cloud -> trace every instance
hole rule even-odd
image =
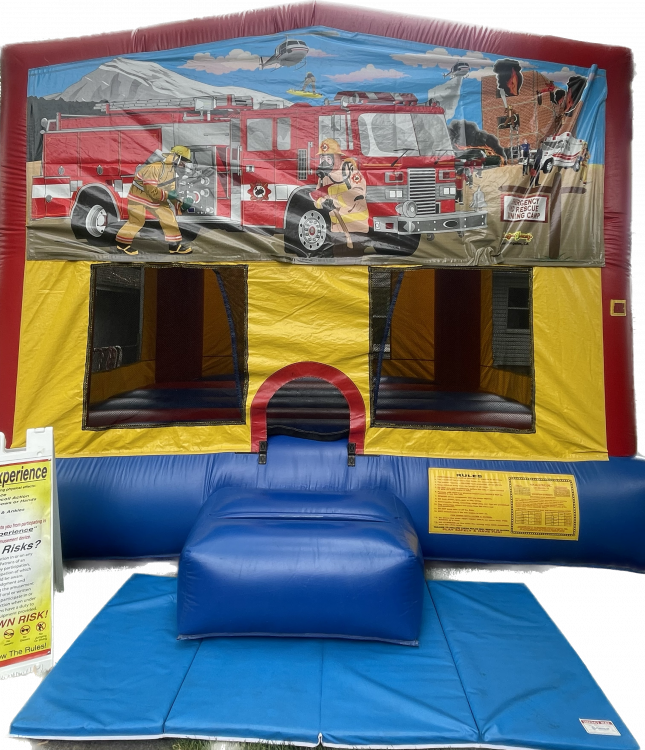
[[[353,83],[364,82],[381,79],[396,79],[410,76],[394,69],[388,70],[377,68],[372,64],[368,65],[358,70],[348,73],[344,73],[333,75],[326,75],[326,77],[337,83]]]
[[[426,68],[437,67],[449,70],[456,62],[465,62],[469,64],[471,68],[475,68],[487,66],[491,66],[495,60],[485,57],[481,52],[473,51],[469,51],[464,54],[451,54],[447,49],[437,47],[432,50],[428,50],[424,53],[413,53],[391,54],[392,58],[409,66]]]
[[[555,83],[561,83],[566,84],[571,76],[579,75],[576,71],[572,70],[565,66],[559,71],[553,72],[549,72],[541,71],[542,75],[549,80],[553,81]]]
[[[233,49],[225,56],[214,57],[209,53],[196,53],[192,59],[187,61],[186,64],[179,67],[203,71],[216,75],[224,74],[240,70],[257,70],[260,66],[260,56],[241,49]]]
[[[309,48],[307,56],[308,57],[320,58],[325,57],[336,57],[329,54],[323,50],[318,49],[314,48]]]

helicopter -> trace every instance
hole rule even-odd
[[[454,64],[450,70],[446,73],[445,73],[443,77],[458,78],[462,78],[468,75],[470,71],[470,65],[466,62],[461,61]]]
[[[263,69],[274,66],[281,67],[302,67],[309,50],[308,46],[302,40],[287,39],[277,46],[273,55],[266,58],[260,56],[260,67]]]

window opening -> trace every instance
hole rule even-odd
[[[273,120],[270,118],[264,118],[262,119],[247,119],[247,150],[252,152],[259,151],[272,151],[272,138]]]
[[[443,115],[431,114],[386,113],[367,113],[359,115],[358,121],[362,153],[367,156],[384,156],[453,154],[453,149]]]
[[[277,140],[277,150],[289,150],[291,147],[291,118],[277,118],[277,132],[276,136]]]
[[[530,272],[522,270],[501,271],[494,272],[492,285],[493,363],[496,368],[519,367],[530,368],[532,364],[531,305]]]
[[[319,143],[329,138],[335,139],[339,144],[341,150],[347,149],[347,139],[346,116],[341,114],[334,114],[336,115],[322,116],[319,117]]]
[[[245,405],[248,383],[247,358],[247,266],[227,266],[149,265],[133,267],[111,264],[92,267],[90,318],[84,418],[84,429],[101,429],[186,424],[244,424],[246,412]]]
[[[412,269],[370,268],[370,351],[371,425],[415,429],[436,429],[533,432],[534,428],[534,397],[532,360],[531,291],[531,271],[523,269],[508,271],[504,269]],[[505,353],[500,357],[500,345]]]
[[[97,322],[94,328],[92,343],[92,372],[105,372],[135,363],[140,357],[142,317],[143,283],[144,276],[141,268],[115,268],[108,266],[99,266],[96,271],[94,301]]]

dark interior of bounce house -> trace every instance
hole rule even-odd
[[[540,63],[554,79],[545,85],[530,61],[561,59],[561,41],[309,3],[122,35],[13,48],[3,56],[2,164],[15,137],[30,155],[27,172],[4,170],[26,200],[27,228],[3,190],[0,225],[0,314],[4,315],[0,427],[11,445],[3,460],[29,449],[29,429],[53,426],[62,554],[68,560],[178,559],[177,576],[133,575],[69,648],[12,723],[12,736],[43,740],[189,738],[351,748],[514,747],[530,750],[638,750],[637,743],[575,652],[525,585],[427,579],[426,562],[599,566],[645,571],[645,462],[635,455],[629,275],[629,132],[612,109],[612,97],[630,98],[631,59],[626,49],[567,42],[574,83],[553,63]],[[212,75],[243,44],[276,50],[238,68],[250,76],[311,59],[353,55],[362,45],[422,77],[423,94],[338,90],[336,99],[324,99],[309,77],[283,101],[255,101],[245,90],[175,99],[144,99],[145,76]],[[219,225],[191,233],[179,222],[212,187],[207,174],[190,201],[168,188],[191,160],[191,147],[174,141],[190,127],[203,128],[193,159],[240,189],[240,226]],[[520,123],[531,119],[510,102],[529,80],[532,112],[553,114],[562,142],[579,144],[575,161],[541,166],[548,138],[519,150]],[[475,95],[482,122],[490,106],[494,146],[449,141],[441,86]],[[406,144],[417,118],[444,138],[439,154],[381,143],[375,157],[365,144],[388,109]],[[142,130],[147,161],[123,168],[82,150],[102,138],[80,139],[84,118],[118,144]],[[254,137],[284,151],[271,123],[286,121],[289,106],[299,147],[265,178],[258,149],[244,162]],[[422,179],[431,185],[432,210],[402,201]],[[48,164],[48,144],[81,143],[71,160]],[[62,96],[45,89],[58,74],[69,86],[77,64],[82,74]],[[509,207],[528,200],[533,217],[519,226]],[[85,80],[98,87],[90,104],[70,93]],[[583,104],[589,143],[571,135]],[[457,159],[465,148],[478,162],[466,179]],[[383,243],[374,240],[388,194],[391,200]],[[473,211],[456,206],[462,190],[472,190]],[[347,129],[340,142],[323,130],[338,121]],[[101,189],[115,202],[81,203]],[[198,162],[209,148],[231,161]],[[266,229],[280,202],[285,222]],[[55,114],[28,124],[28,110]],[[485,197],[491,207],[484,218],[476,208]],[[136,232],[159,219],[144,241]],[[313,116],[314,105],[339,112]],[[152,182],[158,201],[145,203]],[[495,56],[482,71],[481,54]]]
[[[429,269],[392,269],[375,267],[369,271],[369,350],[371,423],[375,426],[440,427],[531,431],[534,423],[530,269],[469,270]],[[96,265],[92,272],[84,423],[89,429],[152,424],[244,423],[248,383],[247,279],[245,266],[187,267]],[[300,377],[287,382],[273,394],[267,406],[268,436],[282,434],[321,440],[335,440],[349,437],[349,405],[339,388],[318,377]],[[338,335],[353,335],[340,329]]]

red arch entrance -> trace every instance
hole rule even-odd
[[[260,442],[267,440],[267,407],[270,399],[280,387],[297,378],[312,377],[323,379],[339,389],[347,401],[350,413],[350,421],[349,442],[356,443],[356,454],[362,454],[364,449],[364,439],[366,426],[365,407],[362,395],[352,380],[335,367],[317,362],[299,362],[285,366],[268,377],[258,390],[252,402],[250,411],[251,429],[251,451],[259,452]]]

